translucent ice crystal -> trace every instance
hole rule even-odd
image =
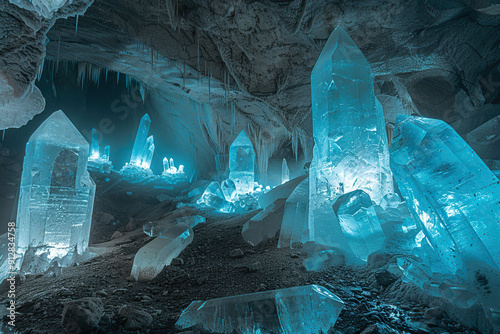
[[[199,204],[204,204],[217,210],[225,213],[234,212],[234,205],[226,200],[224,195],[218,182],[212,181],[208,186],[203,193],[201,197],[197,202]]]
[[[413,216],[417,218],[428,240],[443,263],[451,273],[461,277],[463,271],[469,284],[477,294],[487,314],[495,327],[500,329],[500,324],[495,319],[500,309],[500,247],[497,239],[500,234],[500,184],[498,180],[477,155],[451,127],[441,120],[404,116],[400,115],[397,119],[391,151],[391,166],[400,190]]]
[[[315,144],[310,172],[310,199],[309,224],[313,241],[339,246],[344,242],[335,238],[335,220],[331,218],[331,206],[337,197],[345,193],[359,189],[364,191],[378,204],[385,193],[392,192],[393,188],[383,110],[374,93],[373,74],[365,57],[347,33],[339,26],[332,32],[315,65],[311,75],[311,83],[313,118],[313,132]]]
[[[131,276],[137,281],[147,281],[152,279],[160,273],[164,267],[170,264],[173,258],[175,258],[193,241],[193,231],[188,225],[182,224],[177,224],[141,248],[135,256],[131,273]]]
[[[290,179],[290,174],[286,159],[284,158],[282,162],[282,166],[281,183],[283,184],[289,181]]]
[[[89,144],[61,110],[53,113],[31,136],[26,146],[26,153],[24,161],[17,218],[16,245],[18,254],[24,254],[30,247],[34,254],[47,256],[49,262],[58,258],[62,258],[75,249],[80,255],[87,249],[90,231],[92,213],[94,201],[95,185],[87,170],[87,162],[89,154]]]
[[[130,162],[131,165],[140,166],[143,160],[144,162],[147,152],[147,142],[149,130],[151,124],[151,120],[148,114],[145,114],[141,119],[139,127],[136,136],[132,151]]]
[[[92,137],[90,153],[90,159],[95,160],[97,160],[99,157],[99,151],[98,138],[97,131],[94,127],[92,130]]]
[[[229,178],[235,183],[238,194],[243,194],[253,192],[254,186],[254,177],[255,155],[253,146],[250,140],[244,130],[242,130],[230,147],[229,160],[229,167],[230,171]]]
[[[249,333],[256,334],[260,333],[297,334],[316,334],[320,332],[326,333],[335,325],[344,303],[334,294],[324,287],[316,285],[303,286],[215,299],[204,301],[194,301],[183,311],[176,324],[179,329],[196,328],[215,333]]]
[[[298,185],[286,201],[279,239],[278,248],[287,247],[292,247],[296,244],[300,244],[308,241],[307,219],[309,200],[309,180],[307,177]]]
[[[382,228],[376,214],[375,209],[368,194],[361,190],[357,190],[343,195],[339,197],[333,207],[338,217],[339,223],[350,248],[359,259],[366,261],[369,254],[377,250],[382,249],[385,238]]]
[[[224,195],[227,201],[233,202],[235,201],[237,196],[236,187],[235,183],[230,179],[225,179],[221,184],[221,188]]]
[[[256,215],[244,224],[242,231],[243,238],[252,245],[255,246],[262,242],[273,238],[279,230],[282,222],[284,210],[285,199],[282,198],[277,200]]]

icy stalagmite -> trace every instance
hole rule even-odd
[[[137,281],[147,281],[152,279],[160,273],[164,267],[170,264],[173,258],[177,257],[193,240],[193,231],[188,225],[182,224],[177,224],[141,248],[135,256],[131,273],[131,276]]]
[[[244,333],[315,334],[320,332],[327,333],[334,325],[343,307],[343,302],[334,294],[324,287],[316,285],[303,286],[215,299],[204,301],[193,301],[183,312],[176,323],[179,329],[195,328],[216,333]]]
[[[237,192],[239,194],[243,194],[253,192],[254,184],[254,177],[255,155],[253,146],[250,140],[244,130],[242,130],[230,147],[229,160],[229,165],[230,171],[229,178],[235,183]]]
[[[487,314],[495,327],[500,329],[500,247],[498,236],[500,235],[500,184],[498,180],[476,154],[452,128],[441,120],[404,116],[400,115],[397,119],[391,150],[391,166],[402,194],[412,214],[419,222],[425,235],[447,269],[458,276],[465,276],[469,284],[475,291]]]
[[[95,189],[95,185],[87,170],[87,162],[89,154],[89,144],[62,111],[56,111],[34,132],[27,143],[23,169],[17,219],[16,246],[18,254],[22,256],[29,248],[31,256],[26,256],[23,265],[24,270],[33,272],[46,270],[52,260],[58,260],[60,264],[66,262],[61,260],[67,255],[71,257],[75,249],[80,255],[87,249],[90,231]]]
[[[148,114],[145,114],[141,119],[139,127],[137,131],[136,138],[134,144],[130,161],[130,165],[141,166],[141,162],[145,160],[145,155],[147,154],[147,150],[145,150],[147,143],[148,136],[149,130],[151,124],[151,120]]]
[[[350,37],[341,27],[337,27],[330,36],[316,63],[311,75],[311,83],[313,118],[313,132],[315,143],[313,159],[310,170],[310,198],[309,225],[312,239],[317,242],[343,248],[346,243],[336,239],[338,223],[332,218],[331,208],[333,203],[338,196],[359,189],[364,191],[378,204],[385,193],[392,192],[393,188],[383,110],[374,93],[373,74],[365,57]]]
[[[92,136],[90,154],[90,159],[95,160],[97,160],[99,157],[99,151],[98,138],[97,131],[94,127],[92,130]]]
[[[282,166],[281,183],[283,184],[289,181],[290,179],[290,174],[287,162],[285,158],[284,158],[282,162]]]

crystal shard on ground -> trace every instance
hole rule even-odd
[[[262,242],[273,238],[279,230],[281,226],[284,211],[285,199],[282,198],[277,200],[244,224],[242,231],[243,238],[252,245],[255,246]]]
[[[199,204],[204,204],[217,210],[223,212],[227,213],[234,212],[234,207],[233,203],[227,201],[218,182],[212,181],[208,186],[203,193],[201,197],[197,202]]]
[[[500,183],[478,156],[452,128],[443,121],[417,117],[407,117],[399,115],[397,121],[391,151],[391,164],[399,188],[413,216],[417,218],[428,240],[443,263],[451,273],[460,276],[463,269],[468,282],[477,294],[488,316],[500,310],[500,247],[498,243],[500,232]],[[500,323],[491,322],[496,328],[500,328]]]
[[[54,260],[65,256],[76,248],[77,252],[81,254],[86,250],[89,238],[95,191],[95,185],[87,170],[87,164],[89,153],[89,144],[62,111],[56,111],[33,133],[26,146],[26,153],[24,161],[18,210],[17,215],[16,246],[18,254],[22,255],[28,248],[32,248],[36,254],[46,254],[49,260]]]
[[[193,240],[193,231],[188,225],[182,224],[177,224],[141,248],[135,256],[131,273],[131,276],[137,281],[148,281],[154,278],[161,272],[163,268],[171,263],[172,259],[177,257]]]
[[[194,301],[184,310],[176,323],[177,327],[181,329],[195,328],[216,333],[243,333],[316,334],[320,332],[327,333],[335,324],[344,304],[340,299],[326,288],[316,285],[303,286],[215,299],[204,301]]]
[[[229,178],[235,183],[238,194],[243,194],[253,192],[254,184],[255,153],[251,142],[244,130],[242,130],[230,147],[229,160],[229,167],[230,171]]]
[[[296,187],[288,199],[286,200],[285,205],[284,213],[281,226],[278,248],[287,247],[292,247],[296,244],[301,244],[308,241],[307,219],[309,202],[309,179],[306,178]]]
[[[363,261],[367,260],[369,254],[382,248],[385,240],[385,234],[384,234],[371,200],[368,194],[361,190],[357,190],[343,195],[339,197],[333,206],[333,211],[335,211],[338,217],[339,223],[349,246],[356,256]]]

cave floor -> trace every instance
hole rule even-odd
[[[96,198],[90,246],[102,250],[104,245],[109,247],[110,252],[75,266],[62,269],[62,275],[26,275],[19,280],[17,288],[17,309],[16,326],[18,333],[64,333],[61,323],[62,310],[66,302],[85,297],[98,297],[104,302],[105,313],[95,333],[178,333],[174,325],[181,312],[194,300],[201,300],[309,284],[317,284],[327,287],[344,301],[345,305],[332,333],[479,333],[452,320],[442,309],[443,302],[426,296],[415,287],[399,280],[386,287],[379,286],[374,275],[378,268],[396,260],[389,256],[381,257],[382,260],[362,268],[339,266],[320,272],[307,272],[303,264],[307,256],[305,249],[277,249],[278,237],[254,247],[244,241],[241,235],[242,225],[259,211],[242,214],[225,215],[184,207],[176,210],[177,197],[160,203],[154,193],[135,191],[132,196],[126,193],[127,187],[119,187]],[[152,238],[142,233],[142,224],[167,216],[173,217],[199,213],[206,217],[207,221],[194,227],[194,240],[179,256],[184,263],[167,267],[151,282],[136,282],[129,278],[135,253]],[[153,322],[148,326],[139,330],[128,330],[124,328],[124,319],[118,315],[119,309],[125,305],[148,312],[153,318]],[[244,256],[240,258],[231,257],[230,253],[236,249],[242,249]],[[111,235],[118,230],[123,236],[111,240]],[[7,296],[3,287],[1,296]]]

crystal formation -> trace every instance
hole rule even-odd
[[[367,260],[369,254],[382,248],[385,238],[382,228],[376,214],[375,209],[368,194],[361,190],[357,190],[343,195],[339,197],[333,207],[338,217],[339,223],[349,246],[356,256],[363,261]]]
[[[147,144],[149,129],[151,124],[151,120],[148,114],[145,114],[141,119],[139,127],[136,136],[132,151],[130,162],[131,165],[139,166],[140,168],[142,162],[145,160],[145,156],[147,153],[147,148],[148,150]]]
[[[282,166],[281,183],[283,184],[289,181],[290,179],[290,174],[286,159],[284,158],[282,162]]]
[[[500,329],[500,277],[499,273],[500,251],[497,240],[500,233],[500,183],[478,156],[450,126],[440,120],[398,115],[391,151],[391,166],[400,190],[412,214],[419,222],[424,233],[432,247],[448,270],[459,277],[465,275],[469,285],[473,288],[495,328]]]
[[[255,155],[253,146],[250,140],[244,130],[242,130],[230,147],[229,160],[229,167],[230,171],[229,178],[235,183],[237,192],[239,194],[243,194],[253,192],[254,186],[254,181]]]
[[[63,258],[76,250],[79,255],[87,249],[89,238],[95,191],[95,185],[87,170],[87,162],[89,154],[89,145],[85,139],[61,110],[53,113],[33,134],[27,143],[22,175],[19,202],[17,215],[16,248],[17,253],[21,256],[30,248],[35,256],[25,260],[23,267],[30,268],[30,261],[36,261],[43,257],[45,265],[36,265],[39,270],[46,270],[52,261]]]
[[[290,196],[286,201],[279,239],[278,248],[287,247],[292,247],[296,244],[300,244],[308,241],[307,219],[309,200],[309,179],[306,178],[296,187]]]
[[[315,144],[310,172],[310,199],[309,222],[312,240],[327,245],[345,247],[344,243],[336,238],[337,232],[330,208],[338,196],[359,189],[364,191],[378,204],[385,193],[392,192],[393,188],[383,110],[374,93],[373,74],[365,57],[347,33],[339,26],[332,32],[315,65],[311,75],[311,85],[313,116],[313,132]]]
[[[223,212],[227,213],[234,212],[234,205],[226,200],[224,195],[218,182],[212,181],[208,186],[203,193],[202,197],[196,202],[199,204],[204,204],[217,210]]]
[[[297,287],[261,292],[202,301],[194,301],[183,311],[176,324],[179,329],[196,328],[214,333],[245,333],[316,334],[320,332],[327,333],[334,325],[343,307],[343,302],[334,294],[324,287],[316,285],[306,285]]]

